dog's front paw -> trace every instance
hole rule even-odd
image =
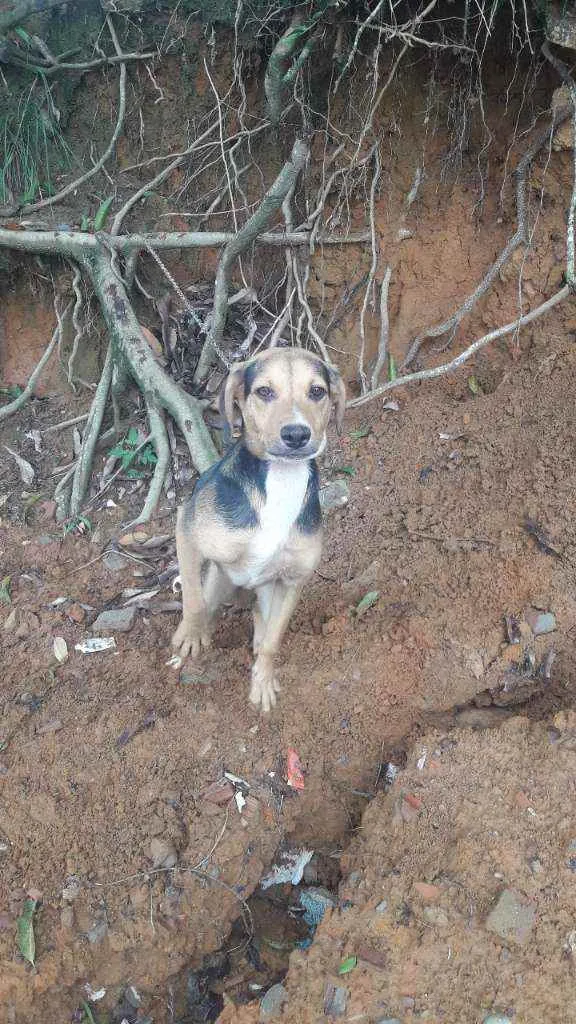
[[[276,703],[277,699],[276,694],[280,691],[280,687],[274,675],[274,666],[267,658],[264,663],[256,661],[252,670],[251,687],[249,696],[250,702],[256,706],[260,706],[263,712],[268,713]]]
[[[204,617],[193,620],[182,620],[172,639],[172,645],[175,659],[180,659],[180,663],[190,655],[194,658],[198,657],[202,649],[208,649],[211,645],[211,638],[209,625]]]

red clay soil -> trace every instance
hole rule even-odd
[[[280,707],[262,718],[247,703],[249,619],[245,611],[228,612],[219,626],[204,677],[184,683],[165,664],[176,613],[138,613],[132,632],[117,635],[117,651],[82,656],[73,646],[88,636],[95,613],[141,579],[142,565],[131,559],[122,570],[110,570],[98,557],[103,546],[73,536],[64,539],[52,523],[25,530],[5,521],[0,536],[2,576],[10,576],[13,605],[2,608],[3,629],[2,748],[0,975],[3,1019],[21,1022],[41,1013],[47,1024],[66,1021],[85,997],[83,986],[107,987],[106,1005],[128,981],[147,993],[147,1010],[158,1023],[166,1020],[166,980],[219,945],[284,837],[328,854],[341,847],[367,802],[354,791],[372,791],[379,764],[435,715],[473,700],[501,705],[534,692],[542,694],[537,713],[572,703],[576,681],[571,658],[576,621],[573,573],[576,544],[573,510],[576,361],[572,342],[558,319],[554,330],[539,328],[523,361],[490,366],[503,380],[492,393],[472,397],[464,377],[455,383],[400,396],[400,412],[381,411],[376,403],[348,419],[345,437],[332,444],[323,475],[328,479],[350,470],[350,504],[329,517],[324,561],[298,612],[284,647]],[[507,645],[502,619],[529,606],[555,613],[557,630],[530,643],[538,668],[552,645],[557,652],[550,681],[524,678],[510,666],[525,657],[524,645]],[[245,812],[211,803],[202,794],[226,769],[249,781],[251,798]],[[36,967],[27,966],[17,951],[16,924],[27,892],[43,895],[36,917]],[[268,772],[281,776],[286,751],[296,747],[307,773],[304,792],[279,798]],[[160,842],[178,858],[175,871],[150,873]],[[538,524],[556,554],[547,554],[525,527],[526,516]],[[351,609],[371,589],[381,596],[359,620]],[[123,510],[103,512],[98,536],[115,533],[114,521]],[[64,637],[71,657],[62,665],[53,656],[53,637]],[[486,906],[493,891],[479,880],[478,907]],[[448,808],[456,782],[441,772]],[[484,975],[499,993],[496,959]],[[448,814],[440,842],[451,845],[451,818]],[[506,855],[516,865],[515,833],[511,832]],[[542,957],[561,956],[555,935]],[[445,999],[440,988],[426,1007],[435,1010]],[[429,991],[427,968],[414,992]],[[535,746],[532,777],[536,780],[540,754]],[[59,596],[74,602],[50,607]],[[449,1006],[444,1020],[457,1021]]]

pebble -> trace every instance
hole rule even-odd
[[[339,1017],[345,1015],[348,999],[348,989],[328,983],[325,988],[324,1005],[324,1015],[328,1017]]]
[[[553,613],[549,612],[541,612],[534,609],[530,609],[525,613],[525,618],[532,631],[535,636],[544,635],[555,631],[557,627],[556,624],[556,619]]]
[[[378,1024],[401,1024],[401,1021],[397,1018],[381,1018],[375,1023]]]
[[[512,1024],[511,1018],[507,1016],[490,1014],[484,1018],[482,1024]]]
[[[503,939],[512,941],[519,945],[525,945],[528,941],[536,922],[536,910],[534,904],[519,892],[512,889],[505,889],[500,895],[496,904],[489,914],[486,920],[486,928]]]
[[[129,606],[125,608],[113,609],[101,612],[91,627],[94,632],[108,633],[109,632],[128,632],[133,626],[137,611],[136,606]]]
[[[118,552],[111,550],[105,554],[102,560],[106,569],[111,572],[118,572],[124,569],[127,564],[126,558]]]
[[[73,621],[77,623],[82,623],[86,617],[86,613],[84,609],[78,602],[75,602],[66,609],[66,615]]]
[[[265,993],[260,1002],[260,1021],[266,1021],[280,1016],[283,1004],[288,1000],[288,994],[284,986],[278,983],[274,985]]]
[[[178,858],[176,849],[172,843],[157,837],[153,837],[149,847],[149,851],[153,864],[153,868],[170,868],[176,865]]]
[[[323,486],[319,492],[319,500],[322,511],[327,513],[343,507],[348,504],[349,498],[349,484],[344,480],[336,480]]]

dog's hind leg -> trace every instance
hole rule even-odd
[[[296,607],[303,589],[303,583],[290,586],[277,579],[274,583],[258,590],[260,614],[263,620],[256,658],[252,671],[252,680],[249,700],[256,705],[261,705],[264,712],[268,712],[276,702],[276,695],[280,688],[274,674],[274,660],[291,617]],[[267,609],[267,619],[263,618]]]

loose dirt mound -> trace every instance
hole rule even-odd
[[[329,1018],[365,1022],[426,1020],[431,1024],[477,1024],[485,1019],[516,1024],[576,1020],[573,998],[574,953],[576,949],[575,884],[576,819],[572,783],[576,768],[576,717],[573,712],[557,714],[552,727],[515,718],[497,731],[426,734],[414,747],[407,766],[386,796],[379,796],[365,813],[357,836],[342,862],[347,875],[341,886],[339,908],[328,912],[308,953],[294,952],[286,982],[287,1000],[277,1018],[288,1024],[315,1024]],[[260,1019],[257,1007],[237,1012],[228,1007],[219,1018],[220,1024],[249,1024]],[[353,968],[342,975],[343,965]]]

